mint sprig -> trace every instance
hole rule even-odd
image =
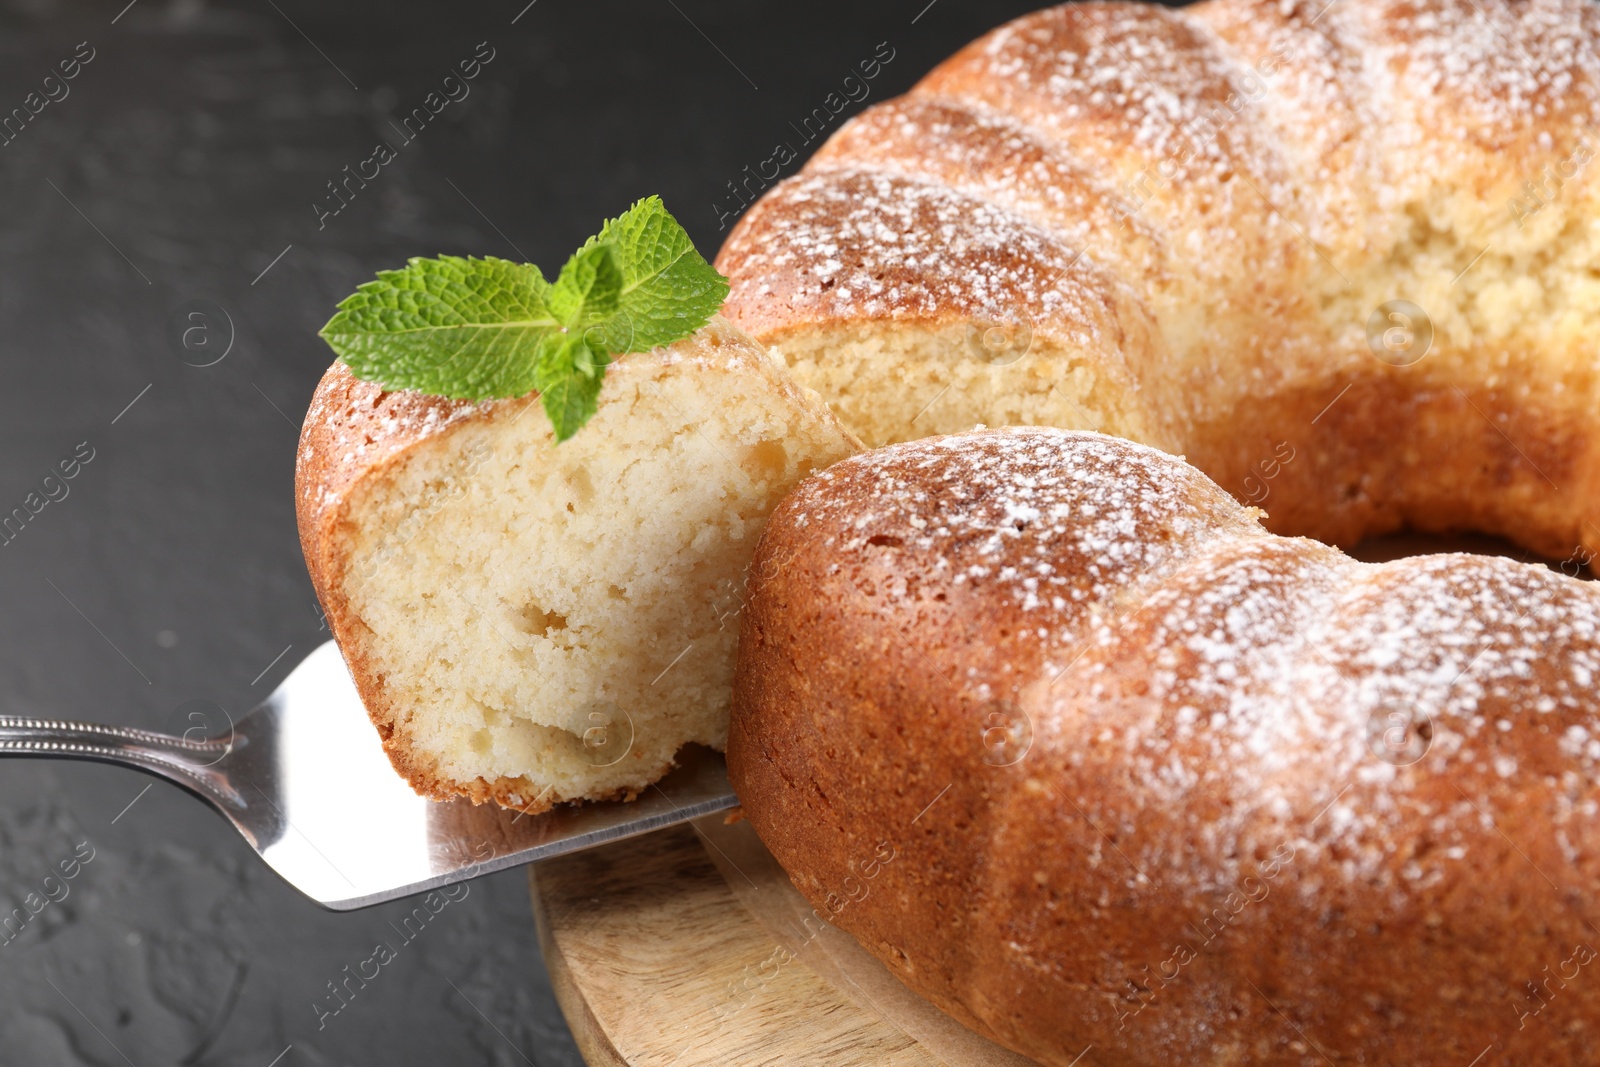
[[[521,396],[537,389],[558,441],[566,440],[594,415],[606,366],[616,357],[670,344],[701,328],[720,307],[729,290],[728,282],[700,254],[658,197],[651,196],[608,223],[568,260],[553,284],[535,266],[493,258],[412,258],[402,270],[382,272],[343,301],[320,334],[357,377],[391,390],[413,390],[450,398],[475,400]]]

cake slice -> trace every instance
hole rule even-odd
[[[745,571],[771,508],[801,477],[861,449],[815,394],[797,385],[752,339],[718,318],[678,344],[617,359],[605,374],[597,411],[582,431],[558,445],[537,396],[475,402],[383,390],[336,362],[322,379],[306,417],[297,463],[297,514],[304,555],[327,618],[395,768],[421,793],[441,799],[460,795],[536,813],[562,801],[630,797],[665,773],[684,744],[724,747]]]

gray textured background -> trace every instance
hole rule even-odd
[[[86,40],[96,56],[0,155],[0,513],[19,505],[57,460],[87,440],[95,457],[0,555],[1,712],[162,728],[185,701],[207,698],[238,714],[261,698],[325,636],[296,543],[291,488],[297,425],[330,354],[314,334],[336,302],[378,269],[439,252],[525,256],[552,272],[599,221],[644,194],[660,192],[709,256],[721,241],[713,203],[745,164],[759,161],[882,40],[897,52],[873,86],[872,100],[900,90],[963,41],[1032,5],[955,0],[771,5],[714,0],[313,3],[309,1],[0,0],[0,114],[15,107]],[[95,856],[20,936],[0,947],[0,1064],[282,1064],[578,1064],[538,959],[522,871],[480,880],[321,1032],[311,1005],[343,967],[368,956],[404,903],[341,916],[321,911],[281,883],[220,820],[172,787],[108,766],[8,761],[0,765],[0,915],[11,911],[85,841]],[[311,206],[346,164],[354,165],[481,40],[496,50],[465,101],[451,105],[322,231]],[[235,324],[232,351],[213,367],[186,366],[166,340],[172,312],[193,298],[219,302]]]

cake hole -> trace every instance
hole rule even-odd
[[[866,543],[871,546],[878,547],[900,548],[903,544],[902,539],[889,535],[880,535],[871,536]]]
[[[787,469],[788,461],[788,453],[781,441],[774,440],[765,440],[757,443],[747,451],[741,467],[751,479],[758,483],[769,483],[781,478]]]
[[[567,510],[572,513],[575,509],[573,505],[585,506],[593,500],[594,494],[593,484],[588,471],[586,467],[578,467],[566,474],[563,480],[566,485],[573,495],[573,499],[567,503]]]
[[[535,636],[546,637],[553,633],[567,629],[567,618],[561,614],[544,610],[539,604],[531,603],[520,609],[517,628],[522,632]]]
[[[484,728],[474,732],[471,739],[470,746],[473,752],[481,757],[487,755],[492,751],[493,739],[492,732]]]

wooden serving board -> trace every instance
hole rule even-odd
[[[530,866],[530,882],[539,936],[554,990],[581,1051],[590,1067],[742,1067],[757,1065],[936,1067],[1027,1067],[1029,1062],[974,1035],[913,994],[845,934],[820,922],[747,825],[715,816],[681,827]]]

